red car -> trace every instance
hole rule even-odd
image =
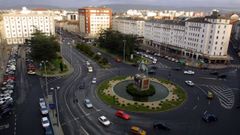
[[[119,110],[114,114],[117,116],[126,120],[129,120],[130,118],[130,116],[124,112],[120,110]]]

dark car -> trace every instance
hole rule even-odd
[[[85,83],[83,81],[81,84],[80,82],[79,89],[84,89],[85,87]]]
[[[153,123],[153,128],[156,129],[169,130],[171,129],[166,125],[166,124],[162,122],[157,121]]]
[[[53,132],[51,127],[49,126],[45,128],[45,135],[53,135]]]
[[[213,114],[206,111],[205,111],[202,117],[203,120],[208,123],[212,122],[217,121],[217,117]]]
[[[224,79],[227,78],[227,75],[223,74],[219,74],[221,75],[218,75],[218,78]]]
[[[0,117],[1,118],[5,118],[9,117],[12,113],[13,109],[12,111],[12,108],[7,108],[3,110],[1,110]]]
[[[218,75],[220,74],[216,71],[214,71],[209,73],[212,75]]]
[[[155,70],[159,67],[156,66],[152,66],[149,68]]]
[[[151,68],[148,72],[149,75],[155,75],[156,73],[156,71],[152,69]]]
[[[181,67],[173,67],[172,70],[179,71],[181,70]]]

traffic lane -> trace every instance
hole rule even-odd
[[[17,134],[21,134],[30,135],[34,134],[35,135],[42,135],[44,132],[44,130],[41,124],[41,115],[39,105],[39,98],[42,97],[43,97],[42,90],[40,86],[39,79],[37,76],[28,76],[28,80],[29,84],[33,84],[29,86],[29,91],[27,94],[27,96],[25,101],[23,104],[19,104],[17,107]]]

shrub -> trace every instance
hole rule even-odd
[[[155,89],[153,85],[150,85],[150,88],[147,90],[141,91],[137,90],[136,86],[132,83],[128,85],[127,88],[127,92],[134,97],[146,97],[151,96],[155,94]]]

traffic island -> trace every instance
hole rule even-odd
[[[137,96],[134,97],[129,94],[126,87],[134,81],[132,77],[130,76],[124,76],[126,77],[120,76],[122,77],[116,77],[109,80],[103,82],[98,86],[97,93],[101,100],[114,108],[130,111],[139,112],[158,112],[170,110],[179,106],[183,104],[187,97],[187,93],[178,86],[169,81],[157,78],[149,78],[151,82],[150,82],[154,87],[158,87],[156,89],[156,93],[147,97],[142,98],[142,97]],[[157,94],[159,95],[154,95]]]

